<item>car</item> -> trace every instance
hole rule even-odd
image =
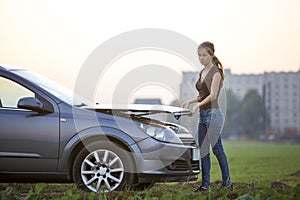
[[[86,102],[75,102],[85,98],[74,98],[73,92],[38,74],[22,68],[0,65],[0,176],[1,182],[64,182],[69,183],[74,182],[79,189],[96,192],[107,192],[135,187],[148,186],[156,182],[181,181],[197,180],[200,169],[200,154],[199,149],[191,133],[187,129],[180,125],[156,119],[152,116],[162,113],[167,113],[177,118],[183,115],[190,115],[190,110],[173,106],[132,104],[126,105],[93,104]]]

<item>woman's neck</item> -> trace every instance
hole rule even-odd
[[[206,70],[210,70],[213,66],[213,64],[211,63],[209,64],[204,66],[204,67]]]

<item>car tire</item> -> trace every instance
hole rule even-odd
[[[101,192],[109,192],[115,190],[123,190],[127,188],[131,187],[134,181],[134,171],[135,167],[134,162],[129,152],[117,144],[107,141],[98,141],[88,145],[79,152],[74,161],[73,168],[73,178],[75,183],[78,188],[88,191]]]

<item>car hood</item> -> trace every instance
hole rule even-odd
[[[138,116],[155,114],[160,113],[168,113],[173,114],[173,116],[177,119],[181,116],[186,115],[190,115],[191,113],[189,109],[182,108],[180,107],[170,106],[160,105],[140,104],[128,104],[124,105],[106,104],[99,104],[93,107],[85,107],[86,109],[93,110],[97,112],[105,113],[109,114],[118,115],[133,115]]]

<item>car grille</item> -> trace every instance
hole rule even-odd
[[[177,160],[175,161],[166,167],[170,170],[173,171],[185,171],[189,170],[189,164],[185,161],[181,160]],[[196,171],[200,169],[199,166],[199,161],[191,161],[191,170]]]
[[[192,170],[199,170],[200,169],[199,162],[200,161],[191,161],[191,166]]]
[[[194,138],[192,138],[180,137],[180,139],[184,145],[193,145],[197,143],[195,141]]]

